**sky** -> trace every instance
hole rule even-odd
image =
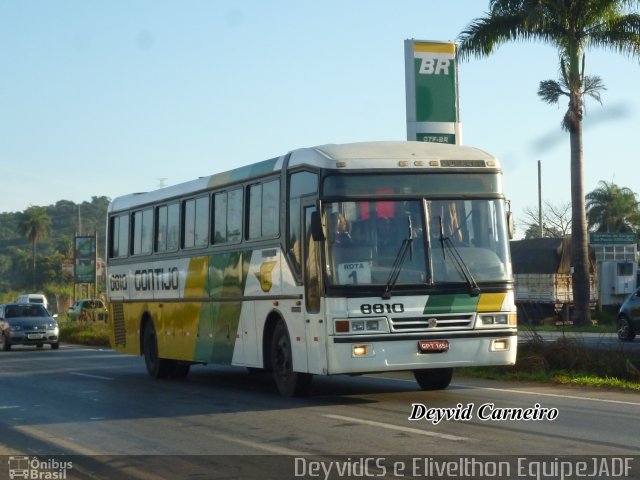
[[[79,0],[0,0],[0,212],[19,212],[32,205],[47,206],[64,199],[80,203],[99,195],[110,197],[156,189],[277,156],[296,148],[333,143],[406,139],[404,39],[453,41],[470,21],[487,13],[488,0],[435,1],[431,0],[110,0],[106,2]],[[542,198],[556,206],[570,201],[569,137],[559,126],[567,105],[547,106],[537,95],[539,81],[558,78],[558,57],[554,47],[536,43],[516,43],[500,47],[491,57],[467,60],[458,66],[462,143],[488,151],[502,161],[505,194],[511,203],[519,233],[523,233],[524,208],[537,208],[537,161],[542,164]],[[602,105],[588,99],[584,130],[585,189],[588,193],[604,180],[640,192],[636,168],[640,155],[634,144],[640,125],[640,62],[607,50],[587,50],[587,74],[601,76],[607,89],[602,96]]]

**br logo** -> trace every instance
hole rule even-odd
[[[449,75],[449,68],[451,61],[450,59],[434,58],[422,58],[419,71],[419,74],[434,75],[441,75],[439,74]]]

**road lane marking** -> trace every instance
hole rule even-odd
[[[230,442],[268,452],[277,454],[295,456],[301,456],[310,455],[309,453],[278,446],[265,444],[230,436],[222,434],[213,434],[214,437]]]
[[[6,406],[0,406],[0,410],[13,409],[20,408],[20,406],[16,405],[8,405]]]
[[[67,372],[71,375],[79,376],[97,379],[106,380],[115,380],[113,379],[115,378],[96,375],[89,374],[77,372]]]
[[[323,417],[357,423],[394,430],[421,435],[435,437],[455,441],[462,441],[469,440],[469,438],[452,435],[444,433],[423,430],[407,427],[362,419],[338,415],[328,414],[324,414]]]
[[[58,437],[48,431],[42,430],[34,426],[21,425],[13,427],[16,430],[22,433],[42,441],[62,448],[76,454],[91,456],[95,457],[103,453],[93,450],[61,437]]]
[[[535,392],[511,389],[506,389],[491,387],[485,387],[453,383],[452,382],[451,387],[459,387],[471,389],[486,390],[501,392],[514,393],[529,395],[544,396],[551,397],[572,399],[606,403],[618,404],[636,406],[640,406],[640,402],[632,402],[619,400],[603,399],[591,397],[586,397],[558,394]],[[372,376],[368,376],[368,378],[376,378],[404,382],[415,383],[415,381],[413,380],[389,377]]]
[[[465,388],[478,389],[500,392],[516,393],[520,394],[562,398],[607,403],[627,405],[636,406],[640,406],[640,402],[634,402],[606,399],[602,399],[591,397],[586,397],[558,394],[535,392],[519,390],[506,389],[491,387],[482,387],[459,384],[454,385]]]

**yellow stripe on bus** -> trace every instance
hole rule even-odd
[[[505,293],[482,293],[480,297],[477,308],[477,312],[485,312],[500,311],[502,310],[502,306],[507,294]]]
[[[195,257],[190,259],[184,291],[184,297],[187,298],[192,297],[201,298],[205,296],[205,288],[208,275],[208,271],[209,257]]]

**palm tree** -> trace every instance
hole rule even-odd
[[[599,91],[604,87],[600,78],[585,76],[585,48],[590,47],[602,47],[631,56],[638,56],[640,52],[640,15],[632,10],[640,0],[490,0],[489,11],[486,16],[473,20],[459,35],[459,57],[463,60],[473,54],[477,57],[489,56],[498,46],[511,41],[535,40],[555,46],[559,52],[561,77],[559,81],[541,81],[538,93],[545,102],[556,103],[562,95],[568,97],[568,108],[563,118],[562,127],[570,132],[570,153],[572,219],[573,285],[576,324],[590,324],[588,243],[584,190],[582,127],[585,94],[599,100]]]
[[[46,238],[50,233],[52,224],[51,220],[48,216],[44,207],[30,206],[21,215],[19,220],[18,229],[19,233],[27,238],[32,243],[32,268],[33,284],[35,289],[36,251],[36,246],[37,242]]]
[[[599,187],[586,195],[586,213],[588,225],[600,232],[614,233],[617,232],[635,232],[640,224],[640,210],[638,201],[634,192],[626,187],[620,187],[612,182],[599,181]]]

